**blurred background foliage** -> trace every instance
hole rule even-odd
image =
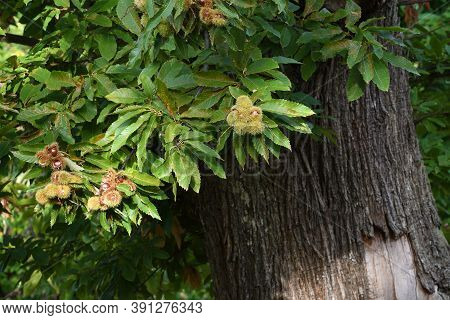
[[[178,214],[169,204],[159,210],[164,222],[144,221],[130,236],[122,231],[113,235],[103,231],[101,227],[90,223],[86,224],[82,218],[77,219],[69,226],[57,223],[51,229],[49,219],[42,215],[36,216],[27,199],[8,207],[7,194],[27,187],[17,182],[12,186],[8,181],[0,180],[0,244],[0,297],[4,299],[32,298],[37,299],[111,299],[115,298],[130,299],[164,298],[169,299],[207,299],[212,297],[212,285],[199,222],[193,217]],[[405,37],[409,58],[416,63],[421,76],[411,76],[411,94],[415,123],[423,156],[438,209],[443,221],[442,229],[448,240],[450,239],[450,111],[449,98],[450,92],[449,59],[450,8],[446,0],[434,0],[427,4],[402,7],[402,23],[416,32]],[[24,55],[28,47],[0,42],[0,62],[14,55]],[[7,123],[2,123],[0,129],[0,153],[9,149],[3,146],[2,136],[9,136],[8,142],[13,134]],[[8,32],[20,35],[22,31],[20,27],[9,27]],[[2,250],[13,247],[12,255],[2,256]],[[9,168],[0,165],[0,179]]]
[[[421,76],[414,76],[410,77],[411,93],[411,100],[414,112],[415,123],[424,162],[426,166],[436,204],[442,220],[442,229],[448,240],[450,239],[450,115],[450,61],[449,57],[450,51],[450,7],[448,1],[431,1],[429,5],[420,5],[406,7],[403,11],[403,23],[417,33],[406,37],[410,58],[417,63]]]

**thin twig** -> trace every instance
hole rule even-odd
[[[399,6],[410,5],[426,3],[430,1],[431,0],[399,0],[398,3]]]
[[[414,120],[414,124],[416,125],[420,123],[422,121],[428,118],[433,117],[443,116],[446,117],[450,115],[450,112],[432,112],[423,115]]]
[[[32,47],[32,46],[36,45],[39,41],[35,39],[26,37],[24,36],[16,35],[7,33],[6,35],[0,36],[0,42],[4,42],[18,44]]]

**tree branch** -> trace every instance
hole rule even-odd
[[[416,125],[420,123],[422,121],[428,118],[432,117],[436,117],[443,116],[445,117],[450,115],[450,112],[432,112],[430,113],[424,114],[423,116],[419,117],[416,119],[414,119],[414,124]]]
[[[27,46],[31,46],[31,47],[37,44],[38,42],[38,40],[31,38],[26,37],[18,35],[10,34],[8,33],[3,36],[0,36],[0,42],[3,41],[7,42],[8,43],[13,43]]]
[[[431,0],[399,0],[398,3],[398,5],[402,6],[406,5],[410,5],[422,3],[426,3],[430,1]]]

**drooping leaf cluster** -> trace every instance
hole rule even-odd
[[[120,296],[138,282],[140,290],[159,297],[163,295],[151,281],[178,284],[174,279],[182,279],[194,285],[198,283],[203,262],[201,250],[192,250],[193,232],[180,233],[174,213],[167,207],[181,189],[201,192],[201,175],[205,169],[219,178],[226,178],[223,160],[226,153],[231,152],[243,168],[247,162],[279,156],[282,148],[291,149],[289,133],[313,134],[314,130],[311,120],[318,112],[316,100],[294,89],[287,70],[296,70],[305,82],[311,78],[319,64],[336,57],[350,69],[346,93],[350,102],[361,97],[367,84],[373,82],[380,90],[387,91],[390,83],[388,64],[416,73],[414,65],[407,59],[392,54],[386,49],[389,44],[400,44],[399,27],[382,26],[382,19],[362,19],[361,9],[354,0],[333,11],[323,7],[325,1],[249,0],[146,0],[21,0],[6,1],[0,17],[0,33],[18,32],[32,47],[8,56],[0,65],[0,169],[2,206],[9,219],[17,215],[33,221],[33,227],[4,237],[1,250],[4,268],[9,263],[31,263],[33,271],[20,275],[28,294],[44,280],[59,293],[68,284],[88,290],[87,271],[76,268],[67,252],[81,252],[75,261],[82,265],[90,259],[98,261],[97,267],[105,266],[105,274],[97,275],[95,293],[107,297]],[[57,142],[61,155],[61,167],[39,165],[39,153]],[[68,196],[50,188],[51,176],[62,170],[81,179],[81,183],[67,185],[58,183]],[[134,240],[133,266],[120,257]],[[70,269],[71,283],[58,278],[64,268]],[[119,248],[108,258],[108,243]],[[138,252],[147,240],[151,242],[147,251]],[[161,245],[160,238],[170,239]],[[130,235],[129,243],[122,231]]]
[[[87,201],[98,194],[102,177],[107,170],[115,169],[138,186],[114,206],[99,204],[99,208],[112,208],[100,212],[99,216],[106,230],[123,227],[130,233],[133,225],[137,225],[145,214],[160,219],[153,201],[167,199],[165,187],[170,185],[175,196],[178,188],[200,192],[200,162],[219,177],[225,178],[220,153],[229,139],[239,164],[243,167],[248,154],[255,160],[260,156],[267,161],[270,154],[279,156],[281,146],[290,149],[290,143],[282,130],[311,133],[311,125],[305,120],[315,112],[291,94],[292,84],[282,70],[288,65],[299,64],[304,81],[313,74],[317,63],[341,54],[350,70],[347,94],[350,101],[363,95],[365,84],[372,81],[382,90],[389,90],[388,62],[415,72],[413,65],[407,59],[390,54],[380,40],[399,42],[389,32],[403,29],[374,25],[379,19],[360,21],[361,9],[353,0],[334,12],[322,9],[323,1],[308,1],[304,4],[285,1],[265,1],[263,7],[256,1],[156,1],[104,0],[99,1],[56,1],[51,6],[45,1],[19,1],[10,7],[25,26],[24,35],[39,39],[24,57],[11,56],[2,67],[2,104],[12,112],[8,116],[23,127],[19,143],[12,146],[11,154],[19,160],[30,164],[24,167],[25,177],[33,183],[29,191],[36,191],[46,179],[45,170],[36,165],[36,152],[57,140],[67,155],[64,159],[67,166],[83,178],[83,185],[73,193],[68,201],[46,202],[44,212],[64,211],[72,216],[81,213],[91,219],[94,210],[88,210]],[[226,119],[238,97],[247,98],[259,111],[245,120],[252,127],[252,117],[261,118],[260,128],[256,131],[240,129],[227,123]]]

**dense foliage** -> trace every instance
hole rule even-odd
[[[210,293],[209,275],[198,220],[172,208],[180,189],[201,192],[201,171],[206,170],[220,178],[226,178],[222,160],[224,149],[230,148],[241,166],[252,159],[278,157],[282,148],[291,149],[287,131],[311,134],[323,132],[312,125],[309,117],[321,114],[317,101],[292,87],[286,69],[298,70],[305,82],[313,75],[319,63],[339,55],[350,70],[346,94],[350,101],[360,98],[367,84],[373,82],[380,90],[388,91],[390,81],[388,64],[419,74],[413,62],[388,52],[387,45],[403,45],[399,32],[408,30],[398,27],[382,27],[382,19],[362,18],[361,8],[351,0],[340,8],[323,8],[324,1],[258,1],[168,0],[164,1],[102,0],[98,1],[80,0],[7,1],[0,17],[0,33],[20,33],[28,46],[2,46],[0,114],[0,183],[3,217],[0,253],[0,294],[11,297],[106,298],[159,298],[208,297]],[[449,212],[446,200],[448,181],[448,154],[445,148],[447,123],[430,122],[436,117],[420,119],[419,132],[441,212]],[[406,44],[419,62],[419,72],[434,73],[433,60],[441,62],[447,57],[448,45],[438,36],[439,46],[432,40],[408,33]],[[418,76],[413,96],[418,115],[436,111],[448,101],[444,78],[436,87]],[[425,35],[441,15],[425,20],[425,31],[416,26]],[[434,143],[438,134],[442,143]],[[438,72],[448,71],[444,65]],[[432,91],[439,90],[439,99]]]
[[[414,110],[415,123],[420,142],[421,150],[428,173],[437,207],[443,220],[443,230],[448,239],[450,239],[450,137],[450,82],[449,78],[450,64],[450,8],[446,1],[435,1],[432,8],[421,8],[417,15],[420,11],[419,20],[412,26],[418,33],[408,37],[405,42],[411,55],[417,62],[421,76],[411,78],[412,93],[411,97]]]

